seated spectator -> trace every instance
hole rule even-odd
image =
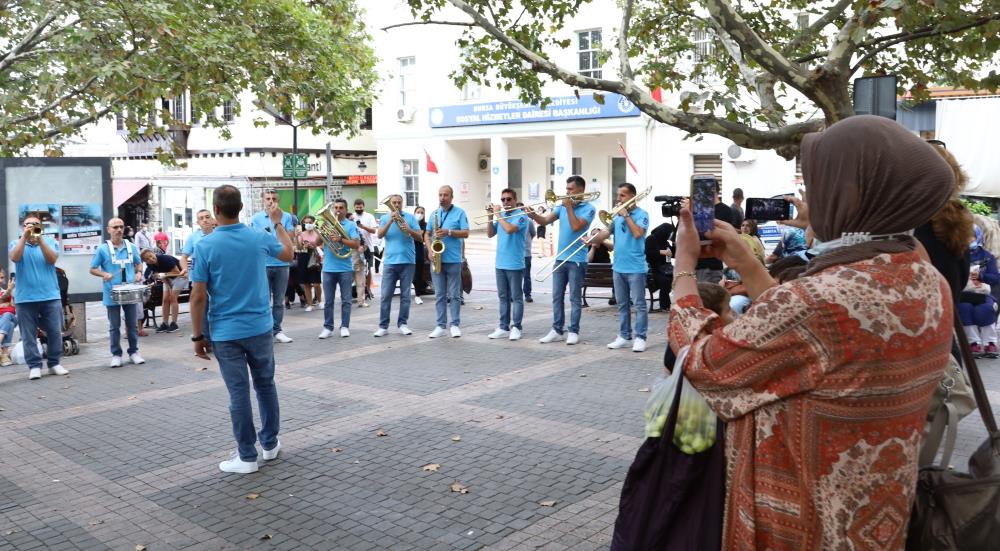
[[[157,328],[156,333],[169,332],[174,332],[178,330],[177,319],[179,311],[178,293],[186,288],[188,283],[187,279],[181,276],[181,269],[179,260],[171,255],[157,253],[147,249],[141,253],[142,260],[148,265],[142,278],[149,283],[153,279],[162,281],[162,324]]]
[[[699,295],[705,308],[712,311],[718,315],[722,325],[727,325],[735,320],[736,316],[730,305],[731,299],[732,298],[728,290],[722,285],[704,282],[699,282],[697,285]]]
[[[592,244],[589,246],[588,257],[588,263],[611,263],[610,251],[614,249],[612,243],[603,242],[599,244]],[[589,234],[585,234],[581,239],[585,240],[593,238],[602,231],[598,228],[594,228]]]
[[[12,277],[8,280],[6,277],[6,271],[0,268],[0,303],[0,342],[0,366],[10,366],[13,362],[10,353],[14,330],[17,324],[16,310],[14,304],[14,278]]]
[[[808,260],[806,253],[808,247],[805,229],[783,225],[781,227],[782,237],[775,249],[766,259],[766,264],[770,264],[782,258],[790,256],[799,256],[804,260]]]
[[[765,248],[759,236],[758,223],[754,220],[746,219],[742,221],[741,230],[741,236],[751,248],[755,256],[760,260],[762,264],[765,262]]]
[[[995,257],[982,246],[983,234],[979,226],[974,226],[975,236],[970,245],[969,257],[971,266],[968,283],[961,294],[961,301],[958,306],[960,318],[970,345],[971,351],[975,354],[997,354],[997,334],[995,326],[997,320],[996,301],[991,294],[991,288],[1000,284],[1000,273],[997,269]]]

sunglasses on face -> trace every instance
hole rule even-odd
[[[110,226],[111,229],[123,229],[124,227],[125,226],[118,225],[116,226]]]

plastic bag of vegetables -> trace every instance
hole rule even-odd
[[[647,401],[644,412],[646,437],[661,437],[665,423],[675,397],[677,385],[682,377],[682,367],[690,347],[684,347],[679,352],[670,375],[658,377],[651,389],[650,396]]]
[[[705,451],[712,447],[716,439],[717,417],[704,398],[690,383],[686,377],[682,377],[682,386],[676,424],[673,437],[673,442],[683,453],[691,455]]]

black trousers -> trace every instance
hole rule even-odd
[[[673,278],[672,272],[666,273],[666,266],[654,266],[651,272],[658,289],[658,297],[660,309],[669,310],[671,304],[669,296]]]

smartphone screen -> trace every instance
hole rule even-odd
[[[744,218],[760,221],[787,220],[791,218],[791,203],[783,198],[747,198],[747,204]]]
[[[706,240],[705,233],[714,229],[715,198],[717,191],[717,179],[711,175],[694,175],[692,178],[690,208],[701,240]]]

